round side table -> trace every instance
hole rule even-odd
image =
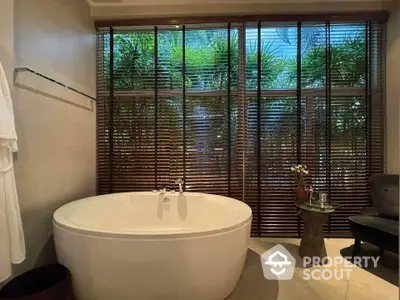
[[[305,201],[297,201],[296,204],[300,211],[300,214],[304,221],[304,228],[303,232],[300,246],[299,250],[299,254],[301,258],[308,257],[319,257],[322,259],[327,256],[323,233],[323,224],[327,223],[329,218],[329,214],[335,211],[335,207],[328,203],[313,202]]]

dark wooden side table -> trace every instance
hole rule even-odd
[[[335,211],[335,207],[328,203],[315,202],[305,201],[297,201],[296,204],[300,211],[300,214],[304,221],[304,228],[303,232],[300,246],[299,250],[299,254],[301,258],[308,257],[320,257],[321,259],[327,256],[324,240],[323,231],[323,224],[326,224],[329,218],[329,214]]]

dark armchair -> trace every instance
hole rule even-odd
[[[367,208],[357,216],[349,217],[351,230],[355,240],[353,251],[353,256],[357,255],[360,249],[360,245],[361,241],[373,244],[380,248],[380,254],[383,255],[385,250],[389,250],[398,254],[399,246],[399,182],[400,178],[399,175],[379,174],[372,176],[369,181],[371,198],[372,202],[372,207]]]

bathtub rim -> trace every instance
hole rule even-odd
[[[81,235],[94,237],[117,238],[135,240],[167,240],[186,239],[203,237],[207,237],[223,233],[227,233],[246,226],[250,224],[250,229],[253,216],[251,207],[244,202],[233,198],[212,194],[191,192],[187,192],[186,194],[193,195],[208,195],[226,198],[232,201],[240,202],[249,212],[249,216],[241,221],[227,226],[211,229],[191,231],[177,232],[170,231],[166,232],[118,232],[94,230],[85,228],[79,228],[75,226],[71,226],[64,224],[56,219],[56,212],[64,206],[62,206],[53,213],[52,221],[53,225],[68,232],[81,234]],[[64,205],[72,204],[74,202],[89,198],[114,195],[119,195],[141,193],[152,193],[148,191],[143,191],[139,192],[135,192],[115,193],[82,198]]]
[[[249,235],[251,230],[252,217],[249,221],[242,225],[237,227],[231,228],[228,230],[211,233],[207,234],[199,235],[164,235],[155,235],[119,234],[111,234],[106,233],[86,231],[70,230],[67,228],[60,226],[53,221],[53,229],[56,228],[59,230],[63,231],[63,233],[77,235],[83,237],[91,238],[96,239],[109,239],[130,242],[128,241],[141,242],[172,242],[182,240],[200,239],[212,237],[231,233],[242,230],[247,227],[249,227]]]

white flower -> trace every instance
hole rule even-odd
[[[297,173],[301,173],[301,170],[297,170]]]
[[[296,168],[292,167],[290,168],[293,173],[295,170],[295,169]]]
[[[304,167],[300,164],[297,166],[300,168]]]
[[[303,173],[307,175],[309,174],[309,171],[307,170],[303,170]]]

